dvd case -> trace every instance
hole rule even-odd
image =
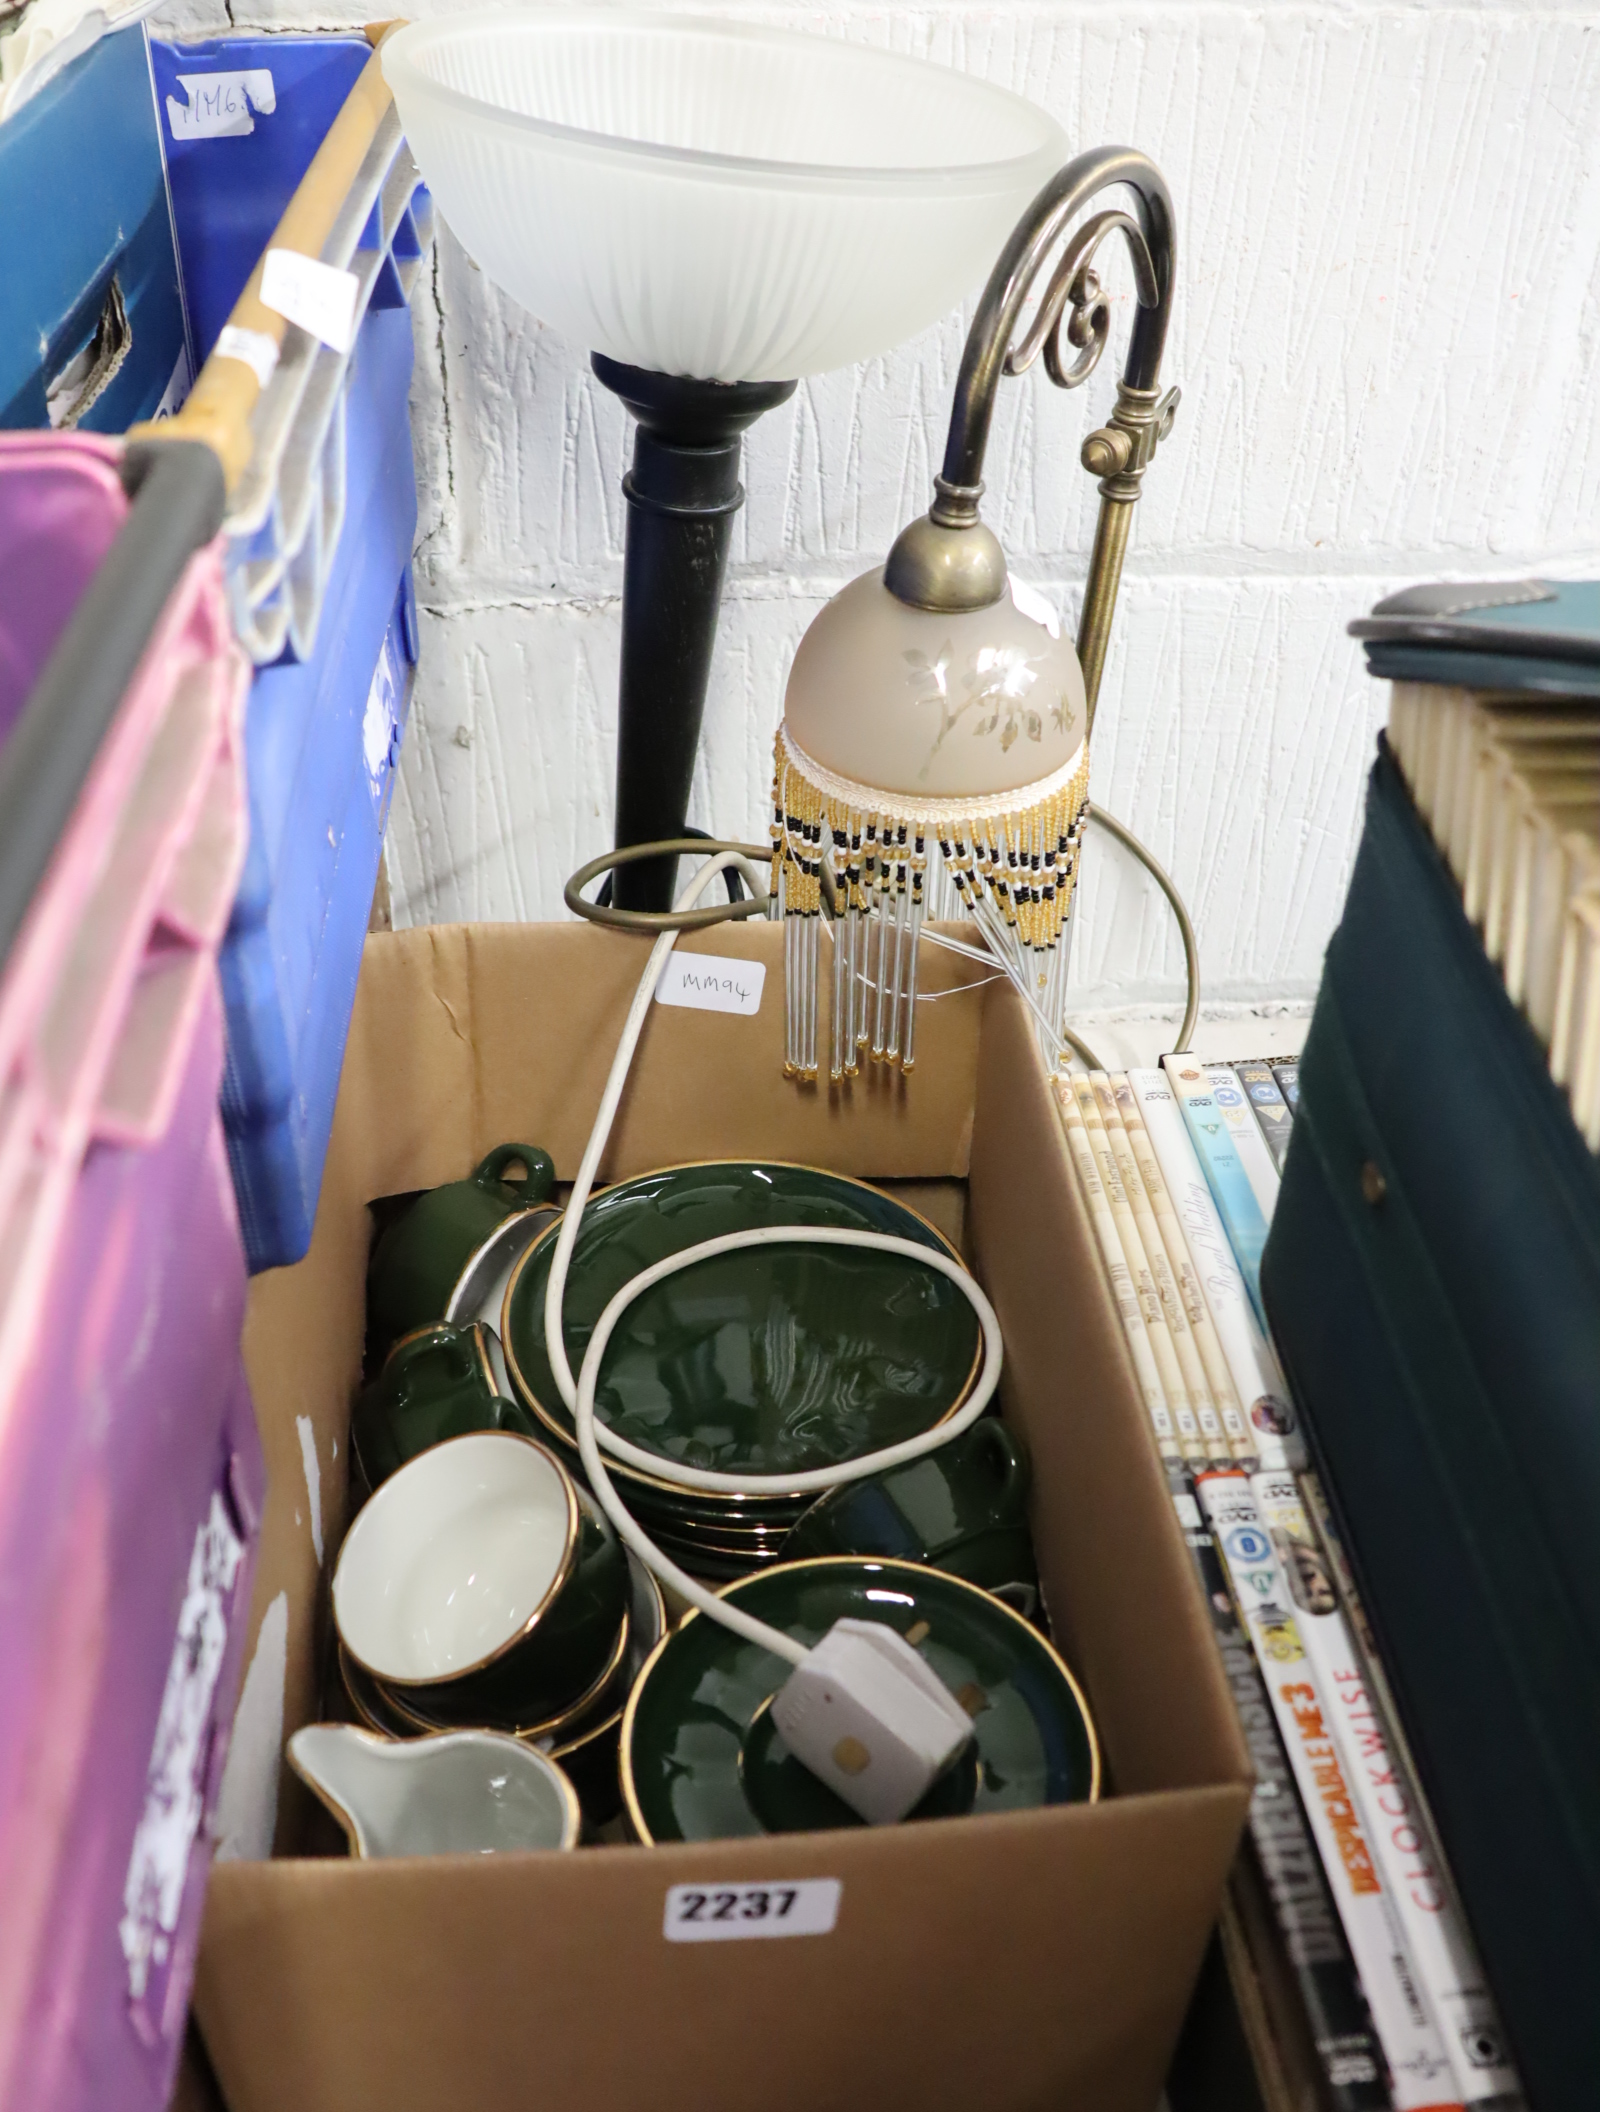
[[[1287,1583],[1248,1477],[1230,1473],[1199,1476],[1196,1485],[1232,1590],[1246,1626],[1386,2061],[1395,2112],[1441,2112],[1462,2103],[1441,2038],[1425,2000],[1333,1729],[1333,1711],[1306,1644]]]
[[[1126,1259],[1082,1111],[1070,1078],[1058,1075],[1053,1081],[1071,1158],[1116,1305],[1139,1387],[1163,1461],[1178,1461],[1182,1457],[1174,1423],[1161,1385],[1135,1282]]]
[[[1117,1100],[1114,1081],[1107,1073],[1089,1073],[1102,1125],[1153,1275],[1184,1388],[1197,1425],[1201,1456],[1210,1464],[1230,1464],[1231,1455],[1204,1365],[1192,1335],[1176,1272]]]
[[[1429,1983],[1448,2056],[1467,2104],[1509,2112],[1524,2105],[1521,2083],[1439,1839],[1346,1556],[1317,1476],[1309,1472],[1298,1479],[1307,1518],[1347,1622],[1358,1673],[1339,1693],[1341,1724],[1349,1726],[1356,1770],[1369,1788],[1376,1811],[1373,1829],[1386,1828],[1406,1883],[1416,1886],[1415,1903],[1423,1917],[1436,1918],[1448,1958]],[[1426,1932],[1416,1947],[1423,1972],[1428,1974],[1431,1948]]]
[[[1292,1113],[1268,1062],[1239,1062],[1232,1067],[1258,1123],[1276,1170],[1281,1173],[1292,1128]]]
[[[1250,1098],[1235,1065],[1206,1065],[1205,1072],[1215,1104],[1222,1118],[1266,1224],[1270,1226],[1279,1186],[1278,1167],[1262,1133],[1262,1126],[1253,1111]]]
[[[1196,1410],[1176,1348],[1159,1284],[1164,1252],[1159,1264],[1146,1242],[1133,1199],[1123,1178],[1124,1158],[1113,1145],[1093,1077],[1075,1076],[1070,1080],[1101,1174],[1122,1249],[1137,1289],[1162,1390],[1174,1423],[1183,1458],[1199,1464],[1209,1457]],[[1112,1108],[1112,1124],[1121,1142],[1126,1142]]]
[[[1127,1074],[1200,1279],[1202,1288],[1250,1430],[1255,1457],[1263,1467],[1298,1469],[1306,1463],[1283,1375],[1249,1299],[1236,1258],[1203,1175],[1186,1124],[1164,1070],[1140,1069]]]
[[[1390,2101],[1380,2053],[1352,1959],[1305,1817],[1256,1658],[1242,1626],[1215,1541],[1187,1471],[1168,1469],[1174,1507],[1192,1557],[1256,1774],[1247,1834],[1267,1892],[1283,1952],[1291,1968],[1333,2112],[1388,2112]]]
[[[1389,1741],[1367,1688],[1330,1570],[1293,1476],[1262,1474],[1251,1486],[1295,1605],[1297,1620],[1370,1842],[1459,2093],[1467,2104],[1490,2100],[1518,2089],[1514,2070],[1476,2056],[1503,2043],[1481,1967],[1442,1874],[1442,1861],[1422,1825],[1419,1799]]]
[[[1233,1463],[1255,1462],[1256,1448],[1242,1412],[1238,1393],[1212,1317],[1195,1261],[1172,1200],[1130,1079],[1124,1072],[1111,1077],[1113,1096],[1176,1279],[1183,1308],[1221,1426],[1228,1455]]]
[[[1222,1110],[1217,1106],[1206,1069],[1190,1056],[1165,1056],[1161,1065],[1180,1109],[1197,1158],[1226,1231],[1259,1323],[1264,1327],[1258,1268],[1268,1229],[1267,1218],[1236,1149]]]

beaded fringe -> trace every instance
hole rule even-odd
[[[786,1076],[814,1082],[820,1076],[822,907],[825,888],[830,895],[832,940],[829,1077],[834,1084],[859,1076],[862,1054],[910,1073],[914,1067],[919,936],[925,916],[954,899],[956,915],[976,922],[991,949],[1032,995],[1042,1019],[1058,1027],[1065,1015],[1066,933],[1087,797],[1088,756],[1065,784],[1055,780],[1032,802],[1026,786],[1007,798],[976,800],[964,816],[948,798],[937,801],[938,817],[886,804],[869,806],[841,790],[841,780],[818,784],[779,731],[774,775],[772,897],[785,926]]]

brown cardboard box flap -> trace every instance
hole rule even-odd
[[[705,1156],[783,1157],[957,1198],[966,1179],[965,1245],[1007,1331],[1003,1410],[1033,1448],[1035,1538],[1056,1636],[1089,1692],[1111,1778],[1104,1802],[994,1818],[676,1848],[382,1864],[306,1859],[219,1866],[213,1877],[197,1986],[197,2013],[233,2112],[329,2112],[363,2104],[488,2112],[541,2100],[594,2112],[879,2107],[1146,2112],[1154,2101],[1248,1803],[1248,1763],[1148,1433],[1023,1008],[971,963],[932,952],[913,1079],[871,1073],[844,1093],[782,1079],[781,931],[748,924],[684,943],[769,971],[754,1018],[653,1007],[609,1158],[612,1175]],[[551,1148],[563,1178],[575,1170],[646,949],[587,927],[437,928],[369,939],[311,1255],[255,1284],[245,1347],[273,1481],[258,1573],[256,1620],[281,1599],[288,1637],[284,1731],[313,1715],[325,1593],[308,1514],[315,1457],[327,1566],[338,1550],[349,1405],[359,1363],[370,1200],[464,1174],[491,1145],[510,1136]],[[662,1934],[666,1890],[675,1881],[840,1878],[840,1920],[831,1935],[754,1943],[670,1944]],[[298,1791],[285,1789],[279,1854],[298,1839]]]
[[[1151,2108],[1197,1959],[1193,1938],[1214,1915],[1244,1800],[1236,1785],[1054,1812],[868,1833],[549,1856],[536,1875],[512,1860],[347,1864],[316,1860],[223,1868],[215,1876],[197,1997],[208,2043],[234,2112],[369,2106],[388,2112],[477,2112],[533,2104],[678,2112],[759,2104],[775,2112],[911,2107]],[[679,1945],[662,1940],[666,1888],[673,1883],[787,1880],[844,1873],[839,1922],[832,1935],[775,1942]]]

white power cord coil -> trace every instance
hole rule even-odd
[[[648,1013],[677,934],[666,930],[656,940],[636,990],[557,1238],[545,1300],[545,1349],[559,1392],[574,1420],[579,1451],[595,1495],[616,1529],[647,1567],[690,1603],[731,1631],[797,1666],[810,1656],[805,1647],[709,1590],[663,1555],[628,1511],[605,1467],[603,1453],[689,1490],[752,1495],[818,1493],[914,1460],[950,1442],[983,1414],[996,1391],[1003,1359],[1002,1334],[993,1307],[970,1273],[943,1253],[907,1240],[863,1230],[772,1226],[731,1233],[669,1256],[633,1277],[610,1299],[595,1328],[576,1380],[566,1354],[561,1322],[567,1278],[581,1222]],[[636,1447],[600,1423],[594,1409],[600,1369],[611,1336],[629,1305],[657,1283],[700,1262],[731,1251],[781,1244],[854,1247],[896,1253],[947,1277],[966,1296],[978,1317],[985,1343],[984,1362],[972,1393],[957,1414],[919,1436],[833,1466],[775,1477],[723,1474],[674,1462]],[[712,880],[729,866],[737,866],[754,889],[756,878],[743,854],[723,851],[705,862],[674,905],[678,912],[692,907]]]

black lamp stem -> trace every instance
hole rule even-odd
[[[616,847],[682,837],[708,682],[732,522],[745,497],[739,476],[743,432],[757,417],[793,394],[793,381],[727,384],[666,375],[622,364],[596,352],[590,361],[598,379],[620,397],[637,422],[632,469],[622,482],[629,509],[626,531],[615,834]],[[664,857],[617,868],[615,902],[622,908],[655,911],[671,907],[677,859]]]

